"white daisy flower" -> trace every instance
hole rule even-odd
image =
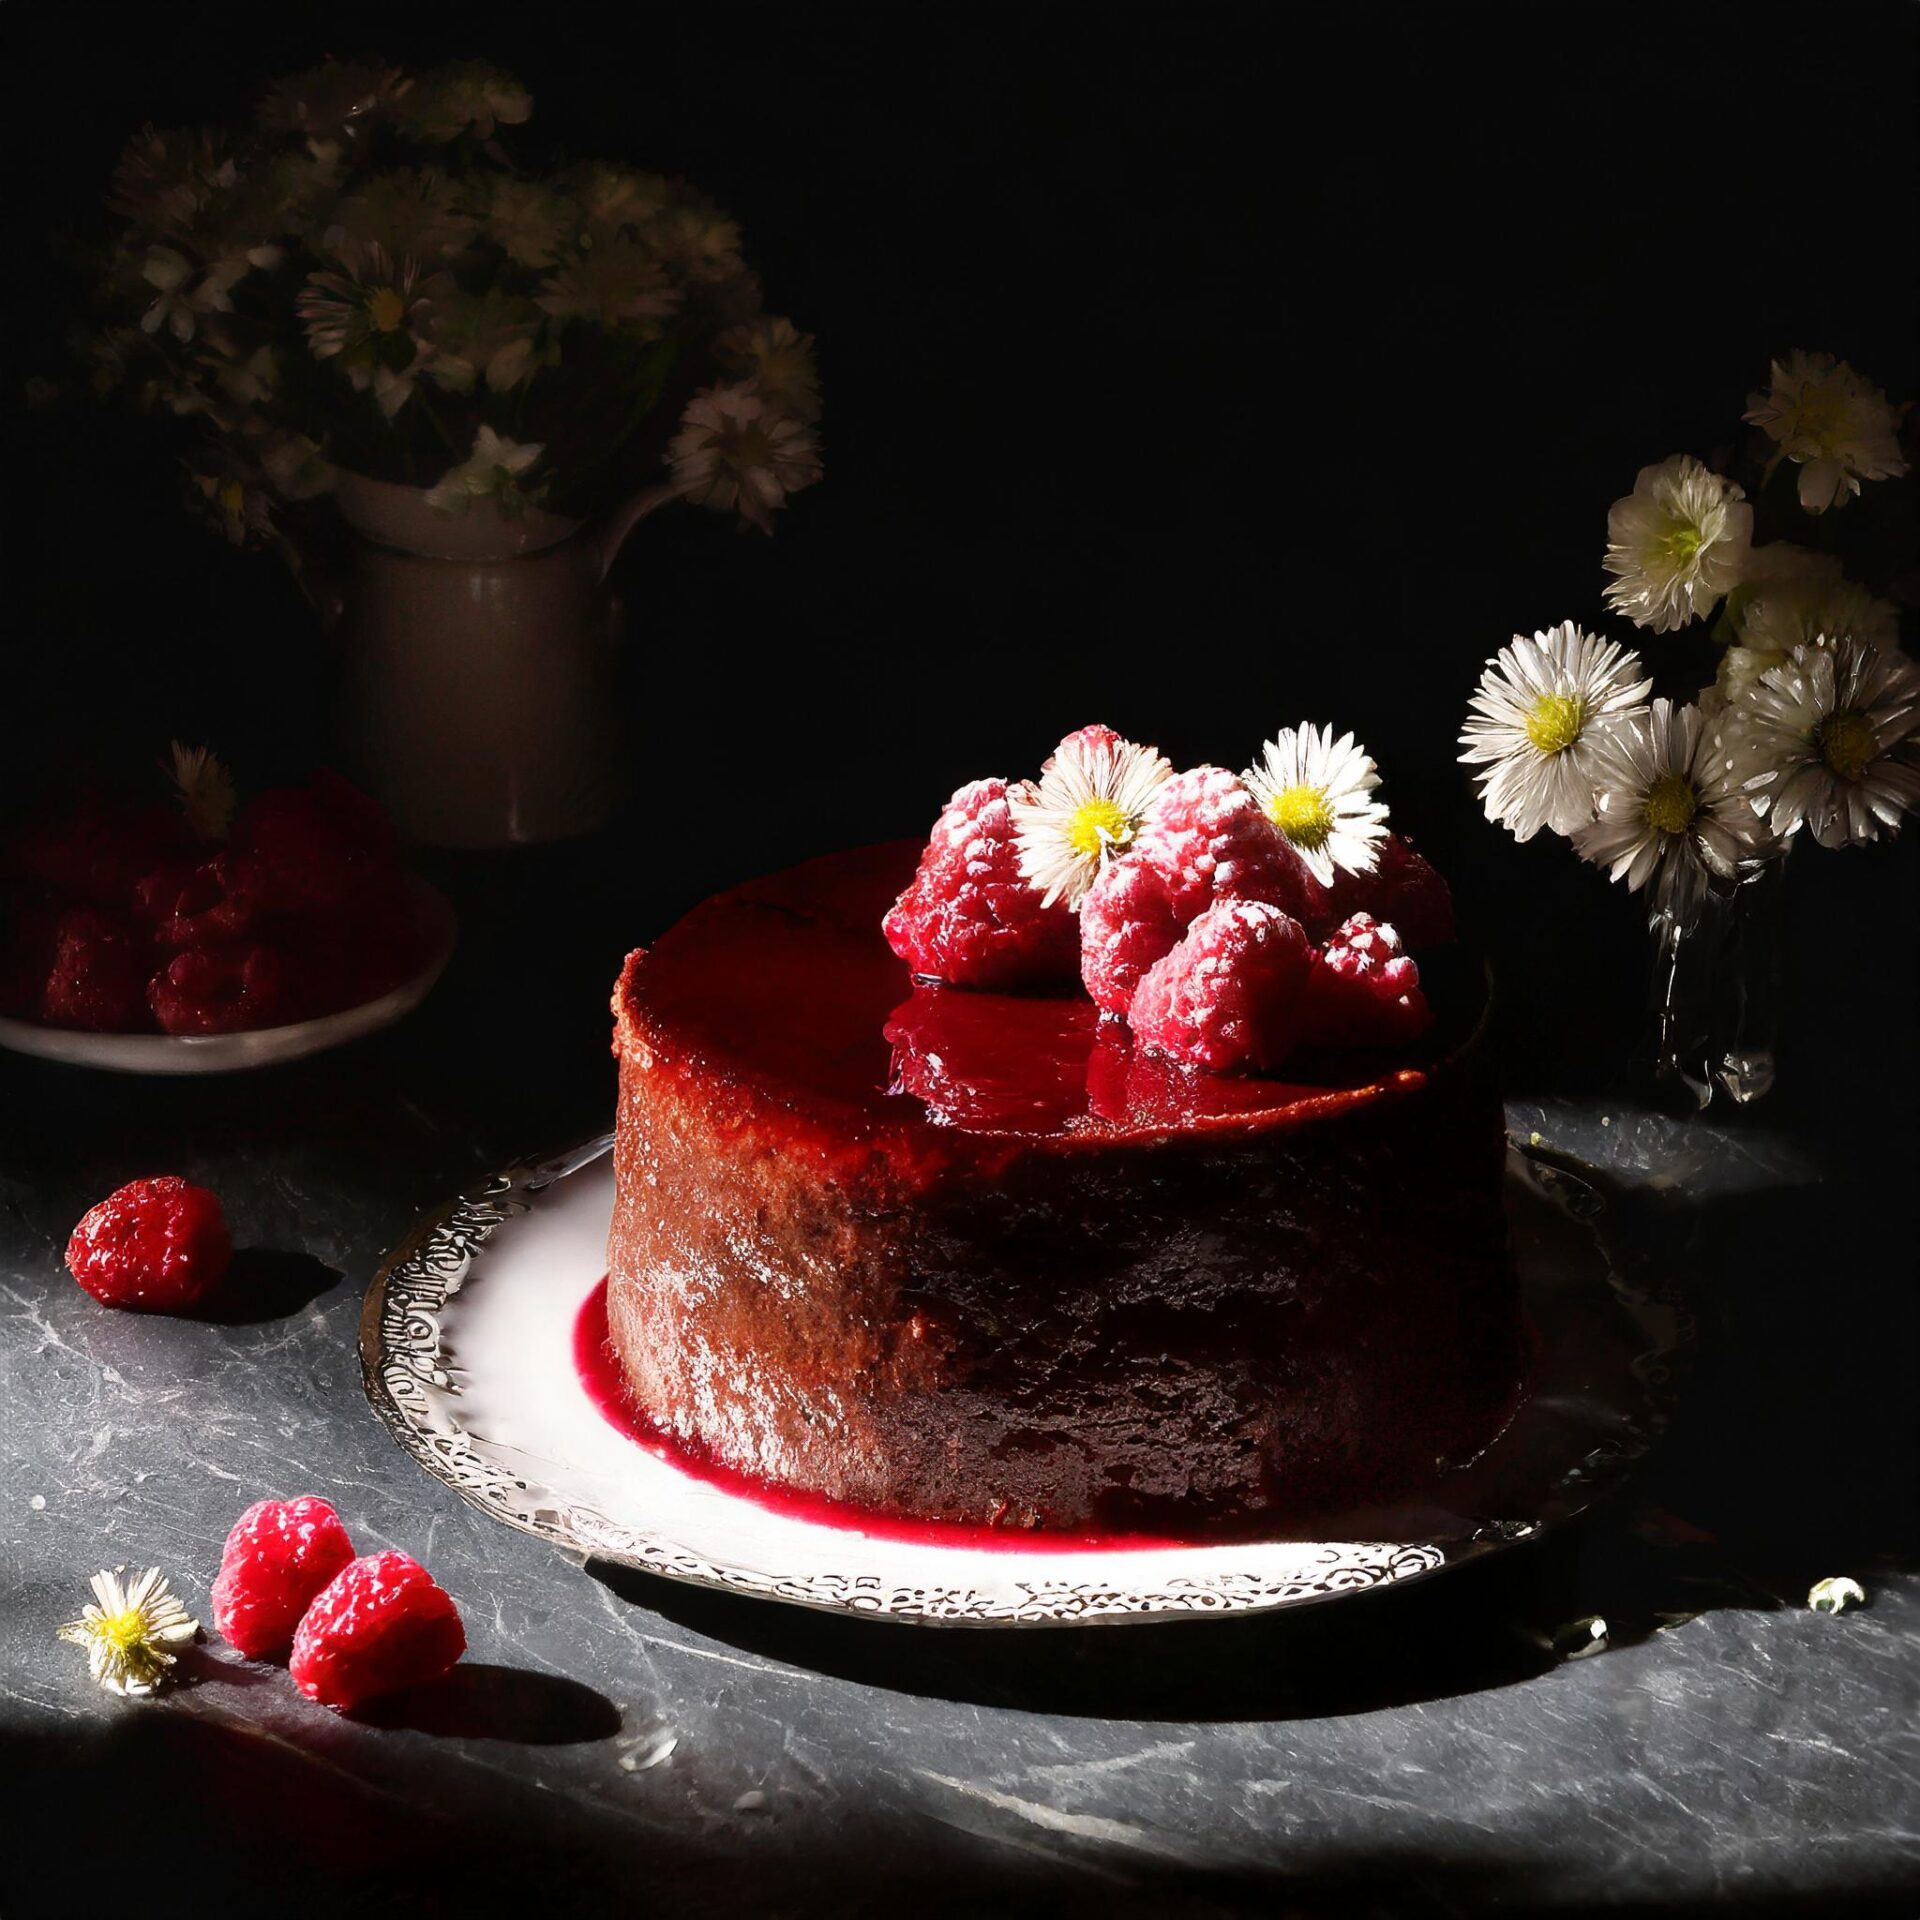
[[[751,379],[758,391],[776,407],[802,421],[818,420],[821,409],[819,382],[813,358],[813,336],[799,333],[790,320],[780,316],[769,316],[726,330],[714,341],[714,351],[721,364]]]
[[[192,831],[200,841],[225,841],[237,807],[237,791],[231,774],[212,751],[204,746],[190,748],[178,741],[170,742],[170,761],[161,765],[174,785],[183,812]]]
[[[1690,455],[1678,455],[1640,470],[1632,492],[1610,509],[1604,568],[1616,577],[1606,590],[1607,604],[1639,625],[1661,633],[1675,630],[1704,615],[1740,581],[1751,538],[1752,510],[1738,485],[1715,474]]]
[[[533,105],[528,91],[510,75],[481,61],[451,63],[422,77],[416,89],[400,105],[400,116],[408,130],[429,141],[446,144],[469,132],[482,141],[491,139],[500,125],[520,125],[529,119]]]
[[[1772,361],[1770,391],[1750,394],[1744,420],[1759,426],[1778,445],[1767,470],[1769,477],[1782,456],[1800,465],[1799,500],[1804,510],[1817,515],[1859,493],[1861,481],[1902,476],[1908,469],[1897,443],[1894,412],[1881,391],[1831,354],[1794,351],[1783,361]]]
[[[1644,705],[1651,686],[1635,653],[1564,623],[1529,637],[1519,636],[1490,661],[1470,702],[1470,714],[1460,737],[1463,762],[1481,768],[1474,776],[1489,820],[1507,826],[1521,842],[1529,840],[1544,826],[1566,835],[1592,818],[1597,742],[1620,716]]]
[[[128,1696],[151,1695],[165,1680],[177,1657],[170,1649],[192,1642],[199,1630],[158,1568],[149,1568],[123,1587],[120,1568],[95,1574],[90,1583],[96,1601],[85,1606],[81,1618],[58,1627],[57,1638],[87,1648],[93,1681],[109,1691]]]
[[[1837,559],[1783,542],[1753,548],[1742,584],[1728,599],[1726,614],[1733,641],[1751,651],[1785,657],[1794,646],[1814,644],[1819,636],[1849,635],[1881,647],[1898,644],[1898,609],[1846,577]]]
[[[1839,847],[1876,840],[1882,826],[1896,832],[1902,816],[1920,802],[1920,769],[1909,746],[1920,729],[1920,668],[1902,652],[1843,637],[1819,646],[1798,648],[1741,690],[1733,743],[1755,807],[1783,840],[1805,826],[1822,846]]]
[[[697,393],[683,413],[681,428],[666,448],[673,487],[686,498],[721,511],[737,509],[744,520],[770,533],[772,513],[791,495],[821,478],[817,437],[809,426],[772,408],[751,384],[721,384]]]
[[[1305,723],[1300,728],[1285,728],[1263,746],[1260,758],[1241,777],[1277,830],[1288,840],[1323,886],[1332,886],[1337,868],[1354,873],[1371,872],[1377,864],[1378,844],[1386,835],[1387,806],[1371,797],[1381,780],[1375,764],[1349,732],[1335,739],[1330,725],[1319,729]]]
[[[424,333],[434,302],[454,291],[452,279],[442,273],[423,278],[413,261],[395,263],[376,243],[364,249],[364,258],[348,272],[319,272],[311,275],[295,302],[316,359],[336,359],[357,391],[370,389],[389,420],[406,404],[433,351]]]
[[[484,423],[478,427],[469,460],[447,472],[426,494],[426,503],[433,510],[451,516],[465,515],[479,499],[493,499],[505,515],[517,512],[535,496],[521,485],[521,477],[543,456],[544,444],[518,444],[498,434]]]
[[[1595,751],[1596,816],[1572,835],[1574,850],[1637,892],[1651,884],[1655,909],[1686,921],[1710,878],[1730,881],[1765,852],[1767,837],[1725,743],[1711,729],[1699,708],[1658,698],[1646,709],[1627,714],[1599,740]]]
[[[1095,724],[1066,737],[1043,766],[1039,781],[1011,788],[1007,796],[1022,871],[1029,883],[1044,894],[1043,905],[1062,900],[1076,909],[1106,859],[1132,843],[1155,792],[1172,776],[1172,765],[1154,748],[1134,744],[1105,726]]]
[[[624,234],[559,268],[544,281],[535,303],[555,320],[586,319],[611,329],[619,325],[657,335],[659,322],[674,312],[682,298],[651,251]]]
[[[153,335],[164,325],[183,343],[193,339],[198,318],[209,313],[234,311],[229,289],[249,271],[245,258],[217,263],[203,271],[175,248],[156,245],[149,247],[141,275],[157,294],[139,323],[143,332]]]

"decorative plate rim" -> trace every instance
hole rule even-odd
[[[1656,1442],[1670,1419],[1680,1357],[1692,1342],[1693,1319],[1665,1288],[1630,1286],[1595,1224],[1607,1208],[1582,1165],[1512,1139],[1508,1151],[1573,1222],[1591,1229],[1610,1288],[1646,1343],[1631,1365],[1643,1398],[1628,1438],[1591,1448],[1547,1486],[1533,1516],[1485,1519],[1469,1535],[1438,1541],[1196,1543],[1196,1550],[1223,1551],[1227,1545],[1295,1547],[1318,1576],[1300,1581],[1235,1570],[1166,1579],[1159,1588],[1122,1588],[1117,1582],[1013,1582],[1026,1596],[1013,1603],[970,1587],[896,1586],[870,1572],[774,1573],[711,1562],[661,1531],[629,1527],[579,1498],[554,1493],[484,1457],[462,1427],[435,1415],[428,1393],[458,1393],[440,1359],[440,1312],[466,1282],[476,1258],[501,1226],[530,1212],[539,1193],[606,1156],[614,1137],[604,1133],[560,1152],[512,1162],[427,1213],[376,1270],[363,1303],[358,1342],[363,1386],[372,1410],[398,1446],[429,1474],[490,1517],[589,1559],[601,1559],[688,1584],[844,1614],[944,1627],[1116,1625],[1198,1619],[1321,1603],[1424,1579],[1535,1537],[1583,1512]],[[1640,1309],[1653,1305],[1672,1318],[1674,1332],[1663,1342]]]
[[[0,1048],[56,1064],[137,1076],[162,1077],[255,1071],[324,1052],[384,1029],[417,1008],[438,981],[458,944],[458,919],[450,899],[418,874],[407,878],[422,908],[432,946],[428,958],[408,979],[371,1000],[302,1021],[219,1034],[95,1033],[0,1015]]]

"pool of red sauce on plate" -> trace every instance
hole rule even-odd
[[[604,1276],[580,1308],[574,1331],[574,1361],[579,1380],[601,1416],[636,1445],[675,1470],[784,1518],[907,1544],[1002,1551],[1116,1551],[1174,1547],[1236,1537],[1234,1532],[1185,1540],[1147,1534],[993,1528],[953,1522],[915,1521],[871,1512],[818,1496],[772,1487],[715,1462],[663,1432],[633,1404],[608,1339],[606,1304],[607,1284]],[[1236,1536],[1248,1537],[1244,1524]]]

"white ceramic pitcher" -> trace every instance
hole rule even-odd
[[[428,508],[424,490],[341,471],[335,492],[352,547],[344,574],[321,608],[342,643],[346,742],[357,771],[412,842],[456,848],[493,848],[555,840],[604,824],[620,789],[622,742],[615,680],[618,622],[604,579],[619,548],[638,521],[673,496],[664,486],[634,497],[601,530],[533,507],[510,517],[489,500],[454,518]]]

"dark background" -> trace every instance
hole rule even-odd
[[[1396,823],[1436,855],[1496,948],[1536,1084],[1607,1083],[1641,1038],[1645,936],[1637,908],[1548,836],[1520,849],[1482,820],[1454,753],[1462,707],[1483,659],[1517,630],[1600,617],[1605,510],[1641,465],[1675,451],[1738,452],[1741,408],[1775,353],[1799,346],[1847,355],[1897,399],[1917,392],[1913,9],[1827,7],[1816,28],[1769,8],[1096,7],[1092,5],[684,8],[172,8],[104,16],[88,7],[6,7],[10,407],[4,787],[18,806],[77,754],[142,765],[173,735],[216,743],[250,786],[327,757],[325,644],[274,558],[231,551],[182,513],[177,472],[149,423],[78,403],[22,410],[26,375],[58,376],[86,286],[63,258],[99,228],[105,180],[130,130],[239,114],[270,78],[335,52],[417,63],[480,54],[520,74],[536,103],[515,144],[532,160],[598,153],[692,176],[741,218],[772,304],[817,335],[826,388],[826,481],[791,504],[771,541],[689,508],[643,526],[617,571],[629,618],[635,800],[618,834],[572,871],[609,909],[589,973],[717,885],[833,845],[919,831],[960,779],[1031,771],[1064,730],[1098,716],[1188,762],[1246,763],[1261,736],[1306,716],[1354,727],[1382,763]],[[1854,1098],[1864,1070],[1914,1055],[1911,995],[1894,994],[1878,1034],[1863,1034],[1825,937],[1792,950],[1802,1103]],[[1871,925],[1890,956],[1916,937],[1910,847],[1795,859],[1794,926]],[[1794,537],[1904,547],[1911,592],[1913,483],[1882,486]],[[1646,636],[1649,665],[1683,691],[1705,670],[1697,642]]]

